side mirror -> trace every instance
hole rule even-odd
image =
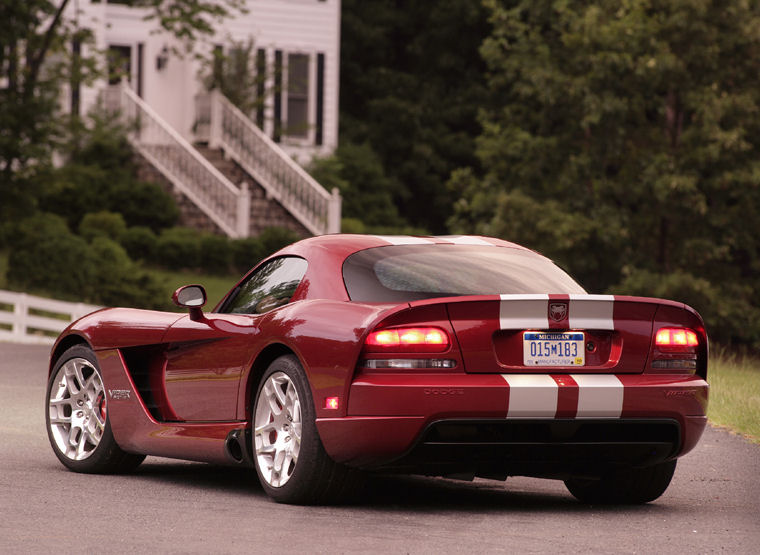
[[[190,318],[193,320],[199,320],[203,319],[202,307],[206,304],[207,298],[205,289],[200,285],[187,285],[179,288],[172,294],[172,300],[175,305],[189,309]]]

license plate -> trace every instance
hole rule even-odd
[[[583,366],[585,362],[584,336],[583,332],[524,332],[523,339],[523,362],[525,366]]]

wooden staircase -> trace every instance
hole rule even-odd
[[[121,83],[107,88],[104,92],[106,106],[120,113],[131,129],[127,136],[143,162],[141,170],[142,178],[152,175],[168,183],[184,217],[191,220],[190,225],[223,233],[231,237],[245,237],[258,234],[268,227],[277,226],[290,228],[303,236],[340,232],[341,198],[336,188],[330,194],[219,92],[199,96],[197,104],[196,125],[199,140],[204,146],[194,147],[173,129],[125,84]]]
[[[227,157],[221,148],[211,148],[206,144],[196,144],[195,147],[202,156],[207,160],[228,179],[242,189],[246,188],[250,196],[249,236],[256,236],[269,227],[284,227],[294,231],[304,238],[313,234],[305,227],[276,200],[267,194],[266,190],[262,187],[235,161]]]

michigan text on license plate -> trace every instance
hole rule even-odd
[[[524,332],[523,339],[523,362],[525,366],[583,366],[585,362],[584,337],[583,332]]]

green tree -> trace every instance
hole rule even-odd
[[[205,87],[209,90],[217,89],[245,114],[250,117],[254,117],[256,110],[263,108],[266,97],[275,91],[266,91],[267,74],[266,70],[256,58],[253,38],[245,42],[232,41],[226,53],[220,48],[215,48],[210,59],[206,61],[202,74]]]
[[[486,13],[480,3],[469,0],[441,0],[434,2],[422,0],[343,0],[341,40],[341,94],[340,129],[342,144],[368,145],[379,158],[384,179],[391,182],[388,188],[402,218],[415,226],[424,227],[434,232],[444,232],[454,198],[445,185],[451,171],[460,166],[476,164],[474,137],[478,134],[477,109],[486,102],[485,66],[478,54],[478,48],[488,33]],[[361,195],[377,193],[363,183],[355,182],[351,184]]]
[[[708,317],[712,336],[760,343],[760,255],[760,155],[760,5],[740,0],[596,1],[486,0],[494,30],[480,50],[489,67],[489,90],[501,103],[481,116],[482,129],[477,152],[483,169],[465,168],[454,173],[449,185],[458,199],[450,225],[454,231],[490,233],[527,244],[557,259],[592,290],[651,292],[689,300]]]
[[[393,194],[398,194],[397,183],[386,176],[379,157],[368,144],[357,145],[345,142],[338,147],[333,156],[315,160],[310,169],[310,173],[324,186],[329,190],[336,186],[342,195],[342,213],[344,218],[354,218],[371,227],[385,226],[390,227],[400,227],[405,223],[399,215],[397,208],[393,202]]]

